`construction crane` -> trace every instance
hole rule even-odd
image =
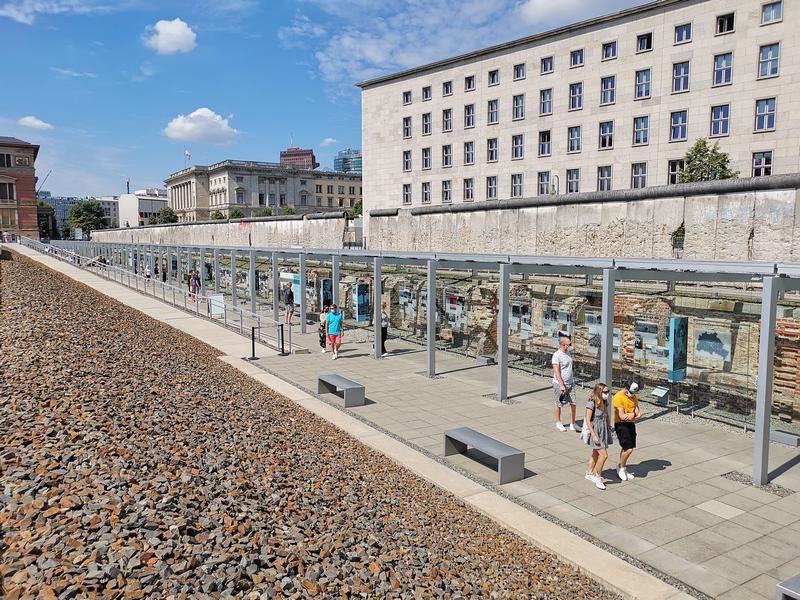
[[[51,170],[49,170],[47,174],[39,186],[36,190],[36,194],[38,198],[38,193],[39,193],[49,177],[52,172],[52,168]]]

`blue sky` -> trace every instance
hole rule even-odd
[[[290,145],[313,147],[322,166],[332,166],[336,150],[360,146],[360,97],[355,82],[637,4],[640,0],[437,0],[0,0],[0,38],[13,59],[4,61],[4,92],[0,110],[0,135],[9,135],[42,145],[36,169],[40,180],[52,169],[44,188],[56,195],[102,195],[123,193],[126,176],[134,189],[163,185],[164,176],[184,167],[183,147],[190,149],[193,164],[209,164],[225,158],[277,161],[280,150]]]

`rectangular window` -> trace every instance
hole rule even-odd
[[[432,132],[432,124],[431,113],[424,113],[422,116],[422,135],[430,135]]]
[[[431,186],[430,182],[423,182],[421,185],[422,203],[431,203]]]
[[[338,194],[340,194],[340,195],[345,193],[345,186],[343,185],[339,185],[338,188]]]
[[[537,194],[540,196],[548,195],[550,192],[550,171],[540,171],[537,175]]]
[[[412,152],[409,150],[405,150],[403,153],[403,171],[408,172],[412,170]],[[322,186],[317,186],[320,187]],[[322,190],[317,190],[320,191]]]
[[[615,104],[615,76],[611,76],[603,77],[601,80],[601,99],[600,104],[603,105]]]
[[[689,92],[690,78],[690,71],[689,62],[673,63],[673,82],[672,89],[673,93]]]
[[[580,169],[567,169],[566,176],[567,174],[567,193],[579,193],[580,189]]]
[[[692,36],[692,27],[691,23],[675,26],[674,42],[676,45],[691,42]]]
[[[780,47],[778,43],[760,46],[759,59],[759,78],[764,78],[777,76],[779,73],[779,67]]]
[[[442,167],[452,167],[452,146],[449,144],[442,146]]]
[[[731,84],[732,80],[732,53],[725,53],[714,56],[714,64],[713,85],[715,86]]]
[[[430,147],[422,149],[422,169],[424,170],[431,169],[432,158],[431,149]]]
[[[754,132],[772,131],[775,129],[776,107],[776,98],[772,98],[760,99],[756,101],[755,120]]]
[[[465,105],[464,110],[464,127],[469,128],[474,127],[474,104],[468,104],[470,105]]]
[[[470,141],[464,143],[464,164],[469,165],[474,164],[474,142]]]
[[[524,137],[522,134],[512,135],[512,159],[520,159],[524,158]]]
[[[452,95],[453,91],[452,81],[445,81],[442,85],[442,95],[444,96],[448,96]]]
[[[598,167],[597,186],[598,191],[612,191],[612,166],[602,166]]]
[[[540,63],[540,74],[545,74],[552,73],[554,69],[554,60],[553,56],[548,56],[550,57],[545,57],[541,58]]]
[[[548,115],[552,114],[552,88],[540,90],[540,116]]]
[[[524,119],[525,115],[525,98],[524,94],[513,95],[513,120],[519,120]]]
[[[578,49],[570,52],[570,68],[580,67],[584,65],[584,49]]]
[[[668,184],[673,185],[679,183],[679,174],[683,171],[685,167],[685,163],[683,159],[677,159],[668,161]]]
[[[640,116],[634,118],[633,125],[633,145],[636,146],[647,145],[649,142],[649,116]]]
[[[599,149],[604,150],[613,148],[614,129],[614,125],[613,121],[608,121],[599,123]]]
[[[15,200],[15,184],[11,183],[0,183],[0,200]]]
[[[729,127],[730,105],[726,104],[711,107],[710,137],[721,137],[729,135]]]
[[[442,195],[441,199],[442,203],[447,203],[451,202],[451,180],[443,180],[442,183]]]
[[[465,77],[464,82],[464,90],[467,91],[471,91],[475,90],[475,77],[474,75],[470,75]]]
[[[716,21],[716,34],[719,35],[728,34],[734,32],[735,28],[735,18],[734,13],[728,13],[723,15],[717,16]]]
[[[498,159],[498,138],[491,138],[487,140],[487,162],[496,162]]]
[[[631,167],[631,189],[638,189],[646,187],[647,173],[647,162],[642,162],[640,163],[633,163]]]
[[[317,184],[315,187],[315,192],[321,194],[322,192],[322,186],[321,184]],[[404,153],[404,166],[405,164],[405,152]],[[405,151],[407,152],[410,154],[410,151]],[[410,164],[409,166],[409,171],[410,169]]]
[[[772,174],[772,151],[765,151],[763,152],[757,152],[753,154],[752,169],[752,177],[764,176],[768,176]]]
[[[581,127],[579,126],[568,127],[568,153],[577,153],[581,151]]]
[[[617,41],[611,41],[602,44],[602,61],[612,60],[617,58]]]
[[[687,138],[687,134],[688,112],[684,110],[685,111],[676,111],[671,113],[670,128],[670,141],[685,141]]]
[[[431,100],[432,96],[432,90],[431,86],[426,86],[422,88],[422,100],[425,101]]]
[[[412,100],[412,92],[410,91],[404,91],[402,95],[403,99],[403,104],[406,105],[411,104]]]
[[[762,6],[761,23],[762,25],[766,25],[782,21],[782,2],[779,0],[779,1],[767,3]]]
[[[403,184],[402,201],[404,205],[410,205],[412,202],[412,197],[411,184]]]
[[[495,69],[488,72],[488,85],[490,86],[499,85],[500,79],[499,70]]]
[[[487,124],[497,124],[499,121],[499,112],[498,105],[499,103],[497,99],[487,101]]]
[[[412,117],[403,117],[403,138],[412,138]]]
[[[569,89],[569,110],[582,110],[582,98],[583,86],[582,82],[570,84]]]
[[[513,79],[516,80],[524,79],[526,76],[525,63],[514,65],[513,70]]]
[[[644,34],[637,35],[637,41],[636,52],[639,53],[650,51],[653,49],[653,40],[652,33],[648,33]]]
[[[497,176],[488,176],[486,179],[486,196],[487,200],[496,199],[497,197]]]
[[[472,201],[474,198],[474,184],[472,178],[467,178],[463,180],[463,197],[464,201]]]
[[[518,198],[522,197],[523,193],[523,174],[511,174],[511,198]]]
[[[640,99],[649,98],[651,94],[651,70],[648,69],[640,70],[635,72],[635,98]]]
[[[452,131],[452,109],[444,109],[442,112],[442,128],[443,132],[447,132]]]
[[[551,156],[551,133],[548,129],[548,131],[539,131],[538,155],[541,157]]]
[[[328,194],[333,194],[333,185],[327,185],[326,188],[327,188],[326,190]],[[274,199],[274,194],[270,194],[272,198],[273,197]]]
[[[12,158],[11,154],[7,154],[3,153],[4,154],[0,154],[0,167],[5,168],[10,168],[12,165]]]

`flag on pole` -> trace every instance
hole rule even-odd
[[[185,147],[184,148],[184,157],[186,161],[191,161],[192,156],[189,150]]]

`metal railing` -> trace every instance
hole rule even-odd
[[[152,297],[194,315],[217,323],[249,339],[254,329],[256,342],[283,353],[291,354],[294,349],[292,341],[292,325],[262,316],[229,304],[220,299],[220,295],[205,293],[203,289],[199,292],[193,292],[189,290],[158,279],[146,277],[130,270],[103,262],[100,257],[86,257],[66,249],[44,244],[22,236],[19,241],[23,246],[81,268],[94,274]]]

